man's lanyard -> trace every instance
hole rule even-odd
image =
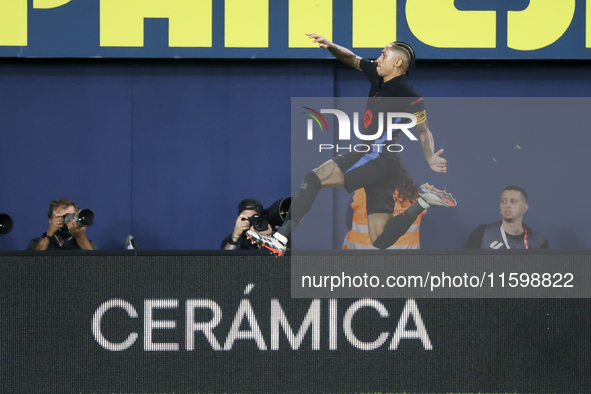
[[[63,248],[66,243],[70,241],[73,237],[74,236],[69,236],[71,237],[67,239],[62,242],[61,242],[57,235],[54,234],[53,239],[55,239],[58,244],[61,247],[59,248]]]
[[[502,238],[504,242],[507,249],[510,249],[509,243],[508,243],[505,231],[504,230],[502,223],[500,229],[502,237]],[[524,226],[524,241],[523,239],[525,249],[529,249],[528,238],[528,233]]]

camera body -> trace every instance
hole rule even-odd
[[[258,215],[260,214],[256,214],[251,217],[247,219],[250,223],[254,230],[258,232],[266,231],[268,229],[269,225],[270,224],[268,219],[264,216]]]
[[[272,230],[275,230],[281,226],[284,221],[291,203],[292,197],[287,197],[276,201],[268,208],[262,210],[261,214],[256,214],[247,219],[255,231],[260,232],[265,231],[271,226]]]

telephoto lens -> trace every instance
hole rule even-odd
[[[284,222],[291,204],[292,197],[287,197],[278,200],[274,203],[267,209],[264,210],[263,213],[267,218],[273,228],[280,227]]]
[[[69,213],[64,215],[64,225],[67,227],[70,222],[73,221],[80,227],[86,227],[91,226],[94,222],[94,214],[92,210],[88,209],[83,209],[73,213]]]
[[[13,227],[13,221],[11,217],[7,214],[4,213],[0,214],[0,236],[10,233]]]

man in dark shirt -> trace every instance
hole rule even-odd
[[[548,249],[548,241],[544,236],[523,223],[523,214],[528,210],[527,195],[523,189],[516,186],[508,186],[503,191],[501,195],[500,210],[502,221],[480,226],[471,233],[469,238],[466,242],[465,247],[469,249]]]
[[[348,49],[335,44],[315,33],[309,33],[309,37],[322,48],[327,49],[339,60],[363,72],[370,82],[369,98],[363,120],[364,135],[378,135],[371,152],[351,152],[344,155],[339,155],[306,174],[299,191],[293,200],[285,221],[281,228],[270,237],[247,230],[247,235],[253,243],[261,245],[277,255],[284,255],[287,240],[303,217],[310,209],[320,189],[344,186],[349,193],[364,187],[367,197],[368,229],[372,245],[380,249],[386,249],[405,233],[422,211],[431,206],[455,207],[456,201],[450,194],[425,183],[420,187],[418,200],[402,214],[393,216],[395,202],[393,196],[398,183],[399,163],[398,150],[388,148],[393,145],[400,130],[388,141],[385,134],[373,133],[379,126],[379,113],[386,111],[412,114],[416,120],[415,128],[418,133],[425,157],[431,169],[439,173],[446,173],[446,160],[440,156],[444,150],[435,151],[433,137],[428,127],[423,99],[410,83],[407,71],[415,65],[415,51],[409,44],[398,41],[392,43],[382,50],[381,56],[375,61],[361,58]],[[400,118],[394,123],[409,123]],[[391,101],[383,98],[395,98],[393,107]]]
[[[27,246],[27,250],[96,250],[97,248],[93,241],[89,240],[86,235],[87,227],[78,227],[77,223],[73,220],[66,226],[64,220],[64,215],[70,213],[74,213],[79,210],[79,206],[69,199],[65,198],[60,198],[52,201],[48,210],[49,226],[46,232],[40,237],[32,239]]]

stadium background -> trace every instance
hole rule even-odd
[[[215,352],[206,347],[193,352],[142,352],[141,341],[124,353],[109,352],[98,346],[91,333],[91,317],[98,305],[111,298],[127,298],[139,311],[145,299],[178,298],[179,309],[167,316],[181,321],[183,300],[204,297],[216,301],[231,319],[248,283],[256,284],[251,297],[259,321],[268,321],[269,299],[280,298],[293,327],[300,322],[311,300],[289,300],[289,265],[269,257],[191,255],[178,250],[216,249],[233,226],[238,202],[245,197],[257,197],[267,206],[297,188],[303,174],[290,172],[291,97],[364,96],[368,85],[362,74],[338,63],[320,49],[290,47],[289,6],[298,3],[305,20],[320,24],[300,28],[330,34],[333,40],[371,58],[394,37],[372,48],[353,47],[353,1],[269,1],[268,48],[225,48],[224,37],[245,28],[237,17],[238,28],[226,29],[224,8],[241,2],[212,1],[211,48],[173,48],[168,44],[168,19],[146,19],[142,47],[101,47],[100,7],[112,1],[2,0],[0,4],[0,156],[0,212],[10,213],[16,223],[13,232],[0,238],[0,341],[2,392],[247,391],[424,391],[589,392],[589,304],[587,300],[417,300],[436,349],[427,352],[410,342],[396,352],[380,349],[370,353],[344,346],[336,352],[310,350],[310,337],[304,338],[302,351],[287,350],[284,337],[279,352],[254,350],[252,341],[240,341],[231,352]],[[552,248],[590,249],[589,211],[583,197],[590,194],[587,124],[550,131],[523,129],[517,133],[503,127],[503,114],[491,110],[491,117],[499,122],[498,133],[480,133],[477,123],[472,133],[454,134],[447,124],[430,123],[438,147],[445,148],[449,174],[433,175],[419,154],[404,159],[414,180],[448,187],[459,200],[458,210],[431,210],[421,226],[423,248],[460,249],[471,230],[481,223],[498,220],[498,193],[507,184],[518,184],[531,194],[527,223],[547,235]],[[589,97],[590,90],[587,1],[487,1],[457,0],[458,9],[497,10],[494,48],[434,48],[413,35],[404,7],[422,0],[374,1],[365,3],[396,8],[396,16],[376,12],[362,20],[371,28],[393,23],[397,39],[413,43],[420,59],[412,83],[426,97]],[[133,233],[143,250],[165,250],[140,256],[111,252],[64,256],[42,256],[18,251],[47,228],[46,210],[50,199],[65,196],[96,212],[97,221],[88,234],[102,250],[123,250],[126,236]],[[547,11],[522,30],[535,32],[532,25],[562,27],[566,30],[543,48],[522,51],[508,48],[509,11],[522,11],[531,4]],[[297,234],[301,247],[313,249],[339,248],[342,242],[344,209],[348,196],[340,191],[323,191],[310,214],[336,224],[324,238]],[[382,300],[392,315],[376,324],[370,310],[354,326],[370,339],[381,329],[392,331],[404,300]],[[453,28],[446,19],[431,15],[429,21],[442,32]],[[129,332],[113,318],[105,329],[115,336]],[[565,24],[563,8],[574,6],[570,22]],[[223,337],[231,321],[225,318],[219,329]],[[327,4],[333,19],[329,29],[325,24]],[[340,315],[354,300],[341,300]],[[141,333],[141,320],[131,321],[132,328]],[[458,36],[470,36],[474,31],[459,29]],[[182,328],[172,339],[183,343]],[[168,0],[167,4],[190,4],[185,0]],[[243,2],[260,6],[264,1]]]
[[[11,214],[15,222],[14,231],[0,241],[0,250],[21,250],[47,227],[45,213],[50,200],[64,195],[95,212],[97,221],[88,233],[101,249],[123,249],[126,235],[133,234],[143,249],[216,249],[233,226],[239,200],[256,196],[267,206],[298,188],[305,170],[290,171],[290,101],[292,97],[357,97],[366,95],[367,83],[363,74],[338,63],[327,51],[313,47],[301,33],[308,48],[290,48],[294,28],[289,6],[298,5],[310,15],[333,15],[328,33],[338,43],[351,47],[355,33],[353,1],[278,1],[268,3],[268,48],[225,48],[224,37],[250,27],[248,17],[224,24],[224,2],[213,2],[210,48],[181,48],[169,46],[168,27],[179,25],[166,19],[145,19],[143,47],[112,47],[99,46],[105,28],[99,22],[109,1],[70,1],[56,8],[35,8],[62,2],[0,2],[5,18],[15,4],[28,4],[28,32],[26,46],[0,45],[0,139],[0,211]],[[470,231],[480,224],[497,220],[499,191],[509,183],[523,187],[531,197],[526,222],[546,235],[552,248],[590,248],[589,210],[582,203],[565,210],[563,205],[591,192],[585,176],[590,165],[585,124],[569,125],[570,114],[564,114],[567,126],[560,130],[512,129],[505,127],[503,114],[492,111],[488,123],[499,122],[496,132],[480,132],[478,123],[468,132],[456,132],[450,124],[461,119],[430,119],[437,148],[443,148],[450,167],[447,175],[432,174],[419,153],[403,157],[415,183],[430,182],[455,194],[461,210],[430,210],[421,227],[423,248],[461,248]],[[398,10],[390,28],[392,34],[417,46],[419,65],[412,77],[415,88],[426,97],[585,97],[591,89],[586,47],[586,3],[578,0],[569,26],[554,42],[538,50],[521,51],[507,48],[508,12],[528,9],[526,2],[491,2],[487,5],[466,0],[456,2],[459,9],[497,10],[496,48],[437,48],[424,44],[412,34],[405,12],[406,1],[367,1],[367,8],[388,5]],[[329,234],[307,236],[304,231],[295,235],[297,247],[316,249],[340,247],[344,233],[344,211],[348,196],[340,191],[323,191],[311,214],[336,224]],[[560,7],[538,0],[531,7],[546,7],[546,16],[559,16],[572,5],[569,0]],[[325,18],[308,16],[302,29],[327,28]],[[384,28],[368,16],[361,22],[376,27],[376,36],[384,36]],[[378,56],[380,47],[352,49],[366,56]],[[185,0],[162,3],[155,1],[141,3],[181,8]],[[0,44],[9,40],[5,30],[19,20],[15,18],[0,31]],[[529,21],[528,32],[545,19]],[[226,9],[245,3],[227,1]],[[253,7],[267,2],[252,0]]]

